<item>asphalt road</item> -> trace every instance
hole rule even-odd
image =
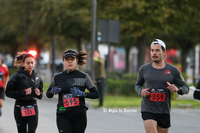
[[[106,108],[99,108],[97,109],[93,108],[89,108],[88,113],[87,111],[88,121],[87,126],[86,133],[145,133],[143,122],[141,118],[140,109],[134,108],[124,108],[120,109]],[[199,123],[200,117],[200,109],[172,109],[171,114],[171,127],[168,133],[199,133],[200,129]],[[38,100],[39,112],[39,121],[37,131],[37,133],[57,133],[58,131],[56,125],[56,120],[55,113],[57,100],[56,98],[52,99],[48,99],[44,97],[42,100]],[[17,133],[16,124],[14,119],[13,112],[14,100],[12,99],[6,98],[4,104],[2,111],[3,113],[1,118],[0,116],[0,133]]]

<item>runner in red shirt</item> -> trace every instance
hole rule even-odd
[[[6,85],[9,79],[9,75],[7,67],[5,64],[2,64],[2,61],[0,56],[0,115],[1,117],[2,113],[1,109],[3,105],[4,97],[5,97]]]

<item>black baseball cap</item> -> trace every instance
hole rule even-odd
[[[77,53],[73,50],[69,50],[65,51],[63,55],[63,59],[67,58],[68,57],[72,57],[77,58]]]

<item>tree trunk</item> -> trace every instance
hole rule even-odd
[[[129,66],[130,63],[129,58],[130,48],[129,47],[125,47],[125,51],[126,49],[125,54],[125,71],[123,72],[128,73],[129,73],[129,72],[130,68],[129,70],[130,64]]]
[[[181,66],[182,72],[186,73],[187,65],[186,59],[188,55],[192,45],[190,41],[183,44],[184,47],[182,47],[181,52]]]
[[[139,70],[139,69],[145,62],[146,52],[146,48],[147,38],[145,37],[141,37],[138,42],[139,43],[138,50],[138,65],[137,70]]]
[[[81,37],[82,36],[78,35],[77,40],[77,50],[78,52],[82,50],[81,47]]]
[[[11,47],[11,55],[13,58],[13,62],[15,58],[15,56],[16,56],[19,45],[17,42],[14,46],[15,47]]]

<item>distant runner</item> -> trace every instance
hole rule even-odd
[[[139,73],[135,87],[136,90],[139,95],[143,97],[141,105],[141,110],[142,118],[144,122],[144,126],[147,133],[168,133],[168,130],[171,125],[170,122],[171,99],[171,93],[173,93],[177,92],[179,95],[188,94],[189,90],[189,89],[184,80],[179,70],[174,66],[168,63],[164,60],[166,53],[166,47],[165,43],[161,40],[160,39],[156,39],[151,43],[150,48],[150,53],[152,61],[152,62],[149,63],[144,65],[139,69]],[[143,87],[144,83],[145,85],[144,90]],[[174,85],[176,83],[177,87]]]
[[[5,94],[6,89],[6,85],[9,79],[9,75],[7,66],[4,64],[2,64],[2,61],[0,56],[0,117],[2,114],[2,110],[1,109],[3,105]]]

